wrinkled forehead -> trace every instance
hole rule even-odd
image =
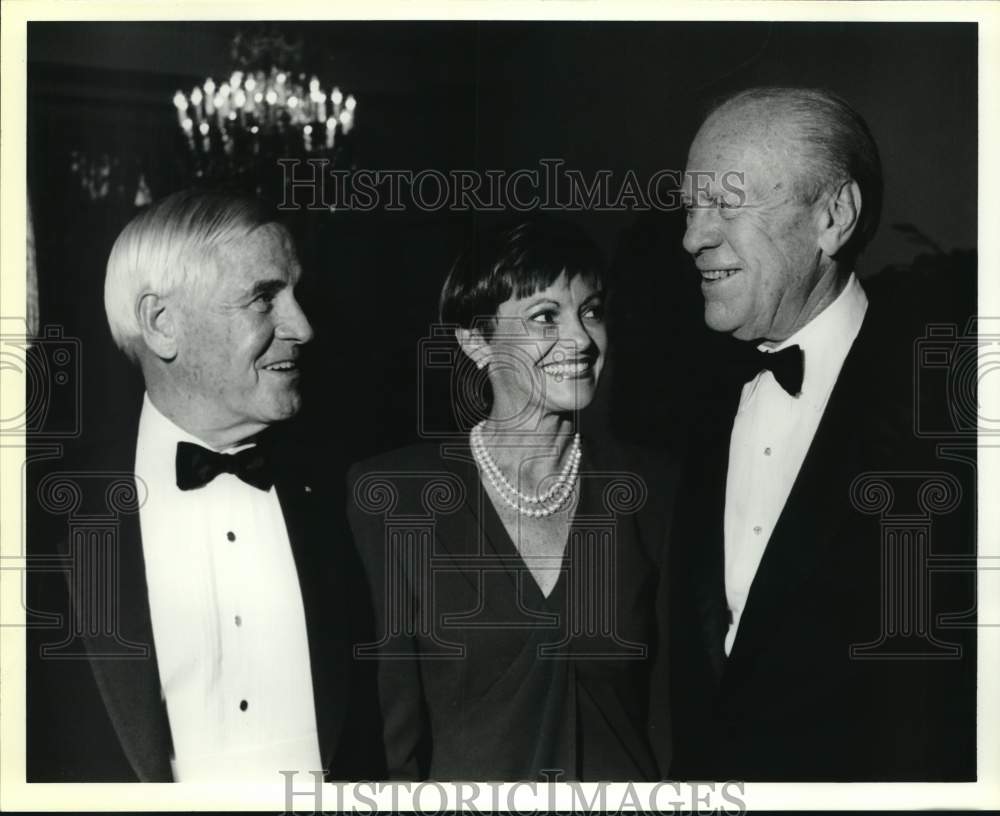
[[[742,191],[748,195],[765,196],[791,186],[802,166],[802,154],[794,134],[794,128],[780,117],[768,118],[765,111],[753,109],[738,109],[731,111],[721,111],[711,115],[701,127],[693,140],[688,154],[683,183],[684,195],[694,200]]]
[[[245,235],[231,238],[217,245],[215,249],[215,260],[220,276],[229,278],[234,275],[242,278],[277,279],[285,280],[294,285],[301,275],[301,268],[291,235],[285,227],[275,222],[269,222],[254,228]]]

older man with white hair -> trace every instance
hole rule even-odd
[[[733,95],[708,113],[690,147],[686,172],[687,228],[683,241],[701,279],[706,325],[743,343],[730,370],[717,372],[711,398],[705,399],[682,484],[673,538],[671,646],[675,777],[789,781],[967,780],[975,778],[975,599],[966,576],[933,574],[929,558],[932,532],[934,551],[974,556],[974,529],[968,503],[958,511],[943,498],[955,488],[956,505],[963,492],[948,465],[917,438],[913,412],[913,349],[893,302],[872,302],[855,273],[856,261],[879,223],[883,185],[880,157],[868,125],[845,101],[826,91],[794,88],[753,88]],[[962,623],[940,627],[947,614]]]
[[[314,333],[294,294],[301,271],[289,232],[265,216],[256,201],[219,192],[182,191],[159,202],[137,216],[120,234],[108,260],[104,302],[116,345],[141,368],[146,390],[136,426],[117,428],[107,444],[94,445],[88,465],[98,470],[132,472],[141,504],[137,516],[122,515],[116,549],[118,573],[114,633],[87,631],[97,589],[74,577],[67,618],[87,643],[89,673],[65,661],[43,659],[34,675],[34,706],[55,728],[51,738],[29,734],[28,779],[75,781],[286,782],[280,772],[324,772],[327,778],[356,778],[378,774],[379,752],[368,737],[376,710],[351,649],[363,606],[349,601],[365,581],[354,569],[349,540],[339,532],[332,496],[341,492],[309,479],[301,461],[271,429],[300,411],[300,351]],[[109,654],[108,638],[137,648]]]

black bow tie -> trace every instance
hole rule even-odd
[[[804,357],[802,349],[797,345],[793,345],[776,352],[763,352],[752,346],[746,346],[733,362],[742,381],[747,382],[764,370],[770,370],[781,387],[791,396],[798,396],[801,392],[804,367]]]
[[[210,482],[218,475],[224,472],[233,474],[249,485],[265,491],[269,490],[273,481],[265,456],[257,445],[232,454],[221,454],[191,443],[181,441],[177,443],[176,462],[176,477],[178,489],[189,490],[201,487]]]

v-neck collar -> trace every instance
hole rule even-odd
[[[545,596],[507,530],[487,490],[483,484],[468,441],[441,447],[441,458],[447,468],[462,480],[465,487],[464,510],[474,518],[477,526],[483,533],[479,555],[494,559],[508,576],[515,597],[528,603],[528,608],[539,613],[557,613],[563,608],[566,594],[565,586],[572,558],[572,544],[581,509],[587,506],[593,487],[586,478],[579,479],[581,494],[568,529],[557,581],[549,595]],[[471,555],[468,538],[461,542],[443,530],[443,544],[456,555],[456,549],[464,550],[464,555]],[[581,477],[588,471],[590,460],[584,447],[580,468]]]

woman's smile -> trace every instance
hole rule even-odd
[[[594,373],[594,358],[582,358],[573,360],[543,364],[541,368],[547,375],[559,381],[571,379],[591,378]]]

